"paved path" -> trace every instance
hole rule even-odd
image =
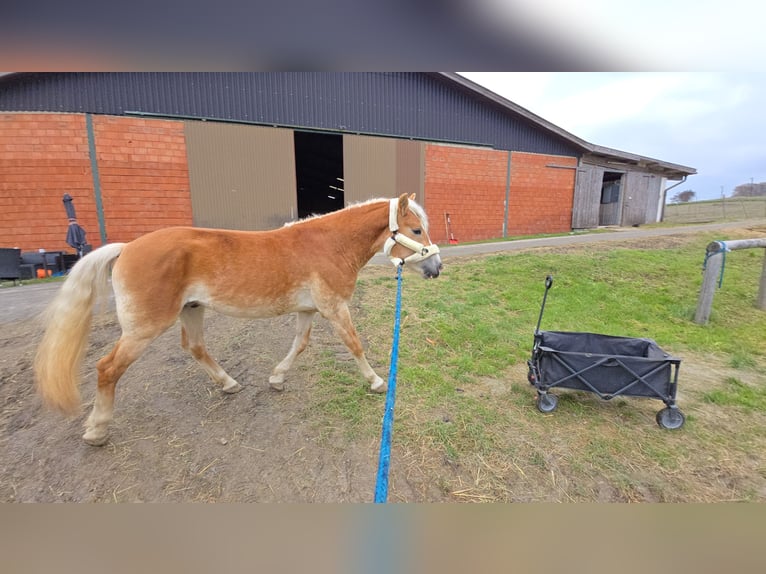
[[[657,228],[623,228],[613,231],[598,233],[586,233],[555,237],[516,240],[512,241],[446,246],[441,249],[443,259],[447,260],[453,257],[471,256],[490,253],[560,245],[570,245],[606,241],[617,241],[704,231],[712,231],[735,227],[746,227],[752,225],[766,225],[766,219]],[[0,289],[0,325],[33,317],[42,310],[60,286],[60,281],[42,284],[22,285]],[[373,257],[370,264],[391,264],[385,256],[381,252]]]
[[[23,319],[30,318],[43,309],[60,285],[60,282],[21,285],[0,289],[0,325]]]
[[[604,241],[617,241],[704,231],[712,231],[735,227],[747,227],[751,225],[766,225],[766,218],[740,221],[718,223],[687,225],[676,227],[648,228],[618,228],[613,231],[598,233],[575,233],[571,235],[544,238],[524,239],[509,241],[460,245],[447,246],[440,248],[443,260],[453,257],[469,256],[539,247],[545,247],[561,245],[571,245]],[[372,264],[390,264],[384,254],[380,253],[375,255],[371,261]]]

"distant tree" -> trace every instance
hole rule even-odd
[[[677,193],[671,197],[671,203],[685,203],[691,201],[696,198],[696,193],[692,190],[686,190]]]
[[[766,196],[766,182],[761,182],[759,183],[751,183],[741,184],[734,188],[732,195],[732,197],[755,197]]]

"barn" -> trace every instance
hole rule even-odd
[[[310,214],[328,212],[367,198],[414,192],[431,217],[432,240],[443,243],[451,237],[461,242],[616,225],[638,225],[660,219],[668,180],[683,180],[696,169],[591,144],[455,73],[197,72],[102,73],[8,73],[0,75],[0,246],[15,246],[25,250],[64,250],[68,222],[61,199],[69,193],[92,246],[131,239],[160,227],[186,225],[248,230],[269,229]]]

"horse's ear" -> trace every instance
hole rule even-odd
[[[399,197],[398,206],[398,210],[400,215],[402,216],[406,215],[408,208],[409,198],[408,200],[407,194],[403,194]]]

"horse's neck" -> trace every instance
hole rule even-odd
[[[343,253],[350,263],[360,269],[382,248],[388,233],[388,203],[377,202],[339,211],[311,222],[323,228],[322,240],[329,243],[328,248],[337,253]]]

